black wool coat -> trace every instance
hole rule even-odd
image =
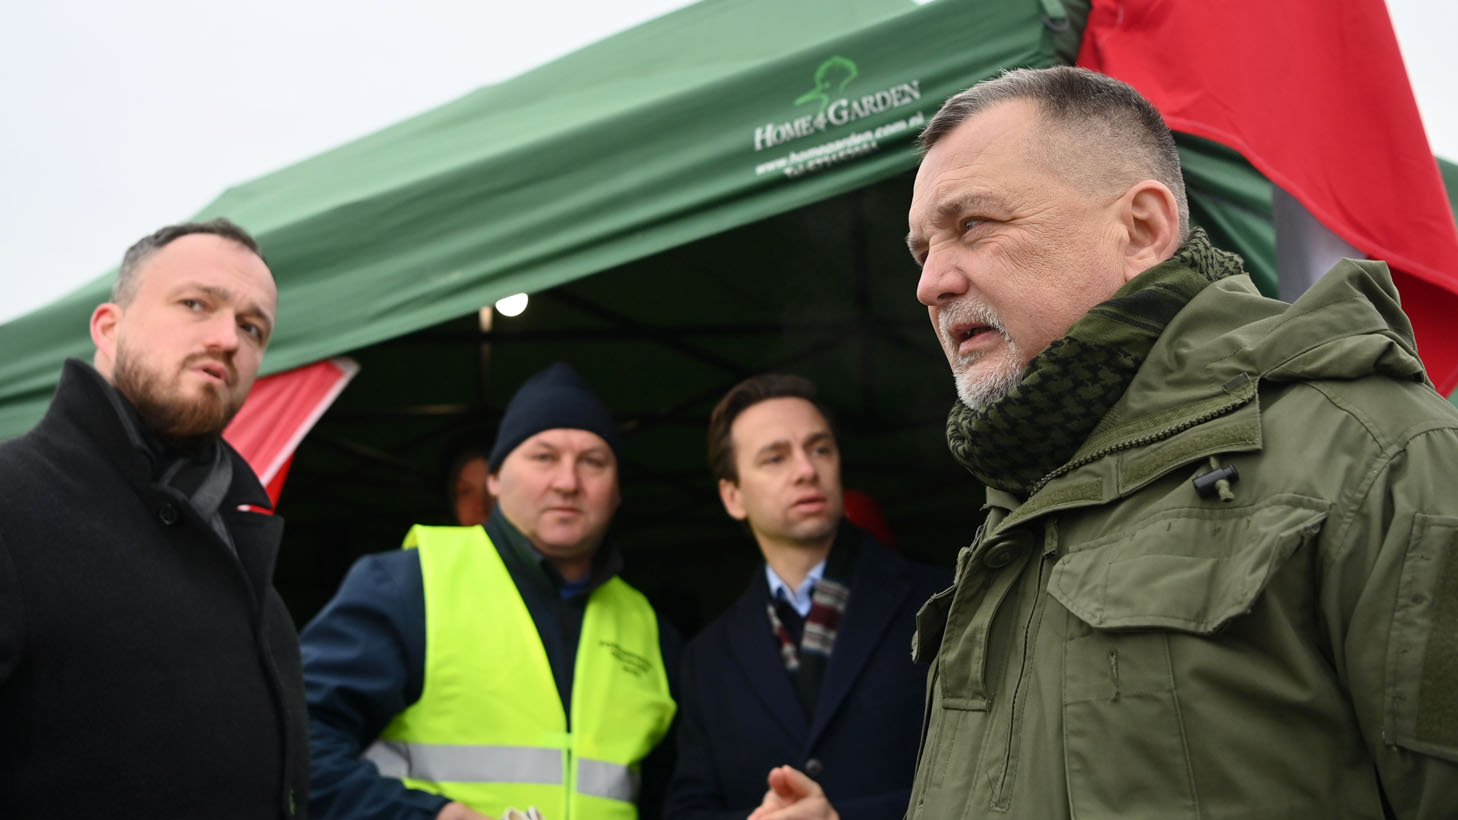
[[[862,530],[846,611],[840,623],[814,716],[804,713],[766,616],[769,589],[762,569],[754,574],[744,595],[685,647],[680,678],[678,759],[663,815],[674,820],[741,820],[761,803],[771,767],[792,765],[818,780],[843,820],[883,820],[902,817],[908,804],[920,733],[927,668],[913,663],[910,654],[916,611],[930,597],[951,584],[951,571],[913,563],[891,552]]]
[[[0,816],[7,818],[293,818],[304,816],[308,774],[307,719],[295,626],[270,582],[283,525],[276,517],[236,509],[243,504],[267,506],[268,499],[247,465],[230,447],[234,478],[220,509],[236,547],[236,555],[175,489],[154,483],[152,459],[132,441],[116,404],[120,397],[87,364],[68,360],[53,403],[36,429],[0,446]]]

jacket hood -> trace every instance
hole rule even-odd
[[[1107,430],[1123,422],[1153,415],[1165,415],[1187,404],[1211,400],[1244,381],[1288,382],[1327,379],[1348,380],[1378,375],[1404,381],[1426,381],[1426,375],[1417,353],[1411,325],[1403,311],[1385,262],[1342,260],[1297,301],[1290,304],[1261,296],[1247,276],[1231,277],[1212,284],[1199,294],[1171,321],[1141,367],[1133,384],[1100,427]]]

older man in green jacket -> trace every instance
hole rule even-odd
[[[1385,264],[1345,261],[1291,306],[1259,296],[1236,258],[1190,229],[1174,143],[1158,114],[1131,87],[1078,68],[1015,71],[954,96],[921,135],[926,155],[916,181],[908,242],[923,272],[918,286],[953,370],[961,400],[948,418],[952,454],[987,486],[987,521],[958,559],[956,585],[928,602],[918,617],[916,658],[930,664],[926,726],[909,818],[1242,818],[1455,818],[1458,807],[1458,414],[1428,382]],[[778,771],[755,819],[835,816],[815,785],[794,771]]]

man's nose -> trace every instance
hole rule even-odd
[[[229,311],[220,311],[208,321],[205,343],[210,350],[232,351],[237,349],[240,343],[240,330],[238,326],[236,317]]]
[[[792,456],[793,462],[793,477],[796,482],[812,482],[818,480],[818,468],[810,453],[804,450],[799,450]]]
[[[949,253],[932,251],[925,259],[916,292],[919,301],[929,307],[935,307],[966,293],[968,286],[967,279],[953,261]]]
[[[580,487],[580,479],[576,465],[569,459],[561,459],[553,469],[551,477],[551,487],[560,492],[568,494],[575,492]]]

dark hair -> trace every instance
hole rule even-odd
[[[125,253],[112,290],[111,301],[122,306],[127,305],[135,295],[138,285],[137,273],[142,264],[171,242],[184,236],[195,234],[209,234],[231,240],[263,259],[263,255],[256,241],[247,231],[228,219],[219,217],[206,222],[188,222],[165,226],[142,238],[132,245]]]
[[[1137,175],[1159,181],[1176,196],[1181,239],[1189,233],[1189,210],[1178,153],[1172,134],[1157,109],[1128,83],[1082,68],[1060,66],[1041,69],[1016,69],[980,83],[948,99],[917,138],[924,153],[964,121],[1000,103],[1022,100],[1034,102],[1043,121],[1071,140],[1070,150],[1058,151],[1053,141],[1044,139],[1046,158],[1052,170],[1105,182]],[[1103,167],[1093,167],[1087,160],[1092,156]]]
[[[708,465],[715,479],[725,479],[736,482],[738,478],[731,429],[736,417],[750,407],[763,401],[778,398],[799,398],[811,403],[827,422],[832,436],[839,440],[833,416],[828,409],[818,398],[815,384],[806,378],[791,374],[767,373],[748,378],[731,388],[711,412],[707,436]]]

